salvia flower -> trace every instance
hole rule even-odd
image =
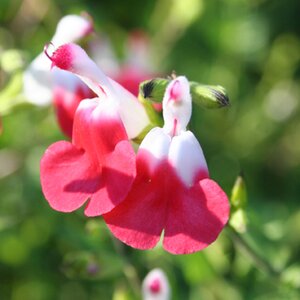
[[[216,182],[210,179],[206,162],[200,145],[191,131],[187,131],[186,127],[190,119],[192,107],[188,80],[181,76],[171,81],[167,88],[163,100],[163,106],[164,128],[153,128],[146,136],[141,144],[137,154],[137,175],[130,192],[124,201],[109,213],[103,216],[110,230],[118,239],[135,248],[142,249],[149,249],[154,247],[158,242],[164,230],[163,245],[164,249],[175,254],[193,253],[206,247],[215,240],[227,222],[229,215],[229,203],[226,195]]]
[[[28,101],[36,105],[42,106],[47,105],[53,102],[54,107],[58,123],[63,133],[67,136],[71,138],[75,111],[82,99],[95,97],[94,93],[80,80],[74,74],[56,68],[50,72],[51,62],[43,52],[40,55],[35,58],[24,73],[23,82],[23,87],[24,94]],[[56,31],[50,43],[57,47],[65,43],[77,41],[90,34],[93,30],[93,23],[90,17],[86,16],[68,15],[61,19],[57,26]]]
[[[157,268],[150,271],[145,278],[142,285],[142,290],[143,300],[169,300],[171,294],[168,280],[164,272],[160,269]]]
[[[129,191],[136,175],[135,154],[129,141],[119,108],[119,99],[128,99],[128,92],[113,82],[111,83],[89,58],[81,47],[73,44],[66,44],[57,49],[50,58],[53,66],[80,74],[81,78],[91,87],[98,96],[98,98],[82,100],[77,108],[74,119],[72,142],[59,141],[50,146],[46,151],[41,161],[41,185],[45,197],[53,209],[64,212],[72,212],[88,202],[85,209],[86,216],[97,216],[110,211],[124,199]]]
[[[130,139],[137,137],[140,134],[150,125],[150,120],[144,107],[135,96],[115,81],[105,75],[99,67],[92,61],[84,50],[78,45],[70,43],[63,45],[56,50],[50,58],[52,61],[52,66],[58,67],[60,69],[74,73],[100,98],[109,98],[113,102],[121,117],[128,135]]]
[[[46,105],[50,104],[53,98],[53,93],[52,89],[53,83],[53,74],[50,70],[52,64],[43,52],[35,58],[24,72],[23,85],[23,92],[28,101],[36,105]],[[57,26],[56,31],[50,42],[57,47],[65,43],[74,42],[84,37],[93,31],[93,23],[91,19],[85,16],[67,15],[60,20]],[[72,78],[74,76],[70,74]]]

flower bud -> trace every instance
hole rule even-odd
[[[162,270],[157,268],[158,269],[154,269],[148,273],[143,282],[142,289],[143,296],[143,300],[169,300],[170,298],[170,289],[169,285],[168,280],[165,274]]]
[[[224,107],[229,105],[229,99],[227,95],[226,90],[221,86],[217,86],[203,85],[196,82],[190,82],[190,86],[192,98],[194,103],[201,106],[205,108],[212,109]]]
[[[230,200],[231,206],[231,214],[229,222],[230,226],[236,231],[240,233],[242,233],[246,232],[247,218],[246,212],[245,210],[247,202],[247,193],[245,183],[243,178],[241,174],[237,178],[233,187],[231,196]]]
[[[239,175],[236,180],[232,190],[230,201],[231,205],[233,209],[245,208],[247,203],[247,194],[246,187],[244,179],[242,175]]]
[[[229,99],[225,89],[221,86],[215,86],[205,85],[195,82],[191,81],[189,82],[192,99],[194,103],[208,109],[212,109],[221,108],[229,105]],[[149,100],[155,102],[162,102],[163,97],[167,86],[170,83],[171,79],[157,78],[153,78],[155,79],[145,81],[140,84],[140,94],[144,99]]]
[[[162,102],[167,85],[171,82],[171,80],[162,78],[154,78],[154,79],[143,81],[140,85],[140,94],[144,99],[153,101],[154,102]]]

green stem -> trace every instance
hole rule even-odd
[[[124,274],[134,293],[137,299],[141,298],[140,297],[140,292],[141,282],[135,269],[126,256],[124,252],[124,247],[122,243],[117,240],[113,237],[111,237],[115,249],[117,253],[122,259],[124,264],[124,268],[123,270]]]
[[[235,231],[232,227],[228,226],[228,231],[234,242],[244,253],[246,255],[250,258],[258,269],[270,276],[274,278],[279,279],[280,277],[280,272],[273,268],[273,267],[268,261],[255,251],[243,237]]]

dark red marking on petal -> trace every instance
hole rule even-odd
[[[51,58],[52,62],[52,65],[64,70],[71,70],[72,65],[73,63],[73,59],[72,48],[73,48],[72,44],[65,44],[61,46],[53,53],[53,54]]]
[[[107,96],[106,92],[105,91],[101,85],[99,83],[98,86],[102,93],[106,96]]]
[[[150,291],[154,294],[158,294],[160,292],[161,288],[161,286],[159,278],[154,278],[156,279],[153,279],[149,286]]]

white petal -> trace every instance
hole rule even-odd
[[[130,139],[137,137],[150,123],[150,121],[145,109],[141,102],[131,93],[122,86],[112,79],[110,77],[109,80],[113,87],[117,95],[115,99],[119,106],[119,111],[128,135]]]
[[[191,186],[194,184],[195,176],[201,172],[208,175],[208,170],[206,161],[201,147],[199,143],[192,132],[187,131],[173,137],[170,147],[168,159],[170,163],[174,168],[177,174],[181,179],[187,186]]]
[[[142,287],[143,296],[143,300],[169,300],[170,298],[170,289],[169,285],[168,280],[165,274],[162,270],[157,268],[148,273],[143,282]]]
[[[147,157],[147,161],[151,174],[155,170],[158,165],[165,159],[167,159],[171,141],[171,137],[164,132],[162,128],[156,127],[149,131],[149,132],[145,137],[141,144],[137,156],[142,155],[146,152]]]
[[[174,127],[174,120],[177,119],[177,125],[174,134],[179,134],[182,130],[185,131],[191,116],[192,106],[192,101],[190,93],[189,83],[186,77],[180,76],[170,82],[166,90],[163,100],[163,107],[164,127],[165,131],[173,135]]]
[[[76,41],[90,33],[93,28],[93,25],[92,20],[81,16],[75,15],[67,15],[60,20],[57,26],[56,31],[52,39],[52,43],[57,47],[65,43],[75,42]]]

